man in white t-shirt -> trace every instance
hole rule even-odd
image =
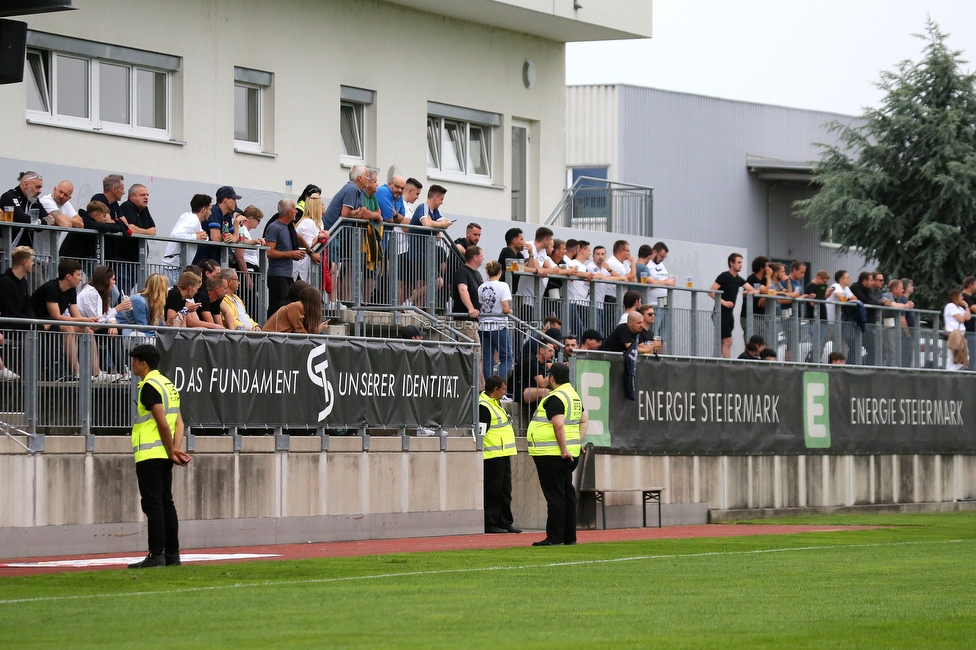
[[[617,278],[622,281],[631,282],[636,282],[636,263],[634,258],[630,251],[629,243],[625,240],[617,240],[613,246],[613,253],[606,261],[612,277]]]
[[[652,248],[650,257],[647,261],[646,265],[650,274],[647,283],[658,286],[649,290],[647,294],[648,303],[656,307],[656,331],[658,336],[664,337],[668,314],[667,295],[667,287],[675,287],[675,280],[671,278],[663,263],[669,252],[668,246],[663,242],[656,242]]]
[[[208,239],[208,235],[202,224],[207,222],[211,213],[212,198],[208,195],[202,194],[197,194],[192,197],[190,204],[190,211],[182,214],[178,219],[169,236],[173,238],[204,241]],[[172,284],[175,285],[178,280],[183,264],[181,257],[181,244],[177,242],[168,242],[162,260]],[[194,259],[197,246],[187,246],[187,261]]]
[[[70,202],[73,194],[73,184],[66,180],[60,182],[50,194],[41,197],[39,201],[53,221],[47,225],[54,225],[64,228],[83,228],[84,224],[82,219]],[[57,247],[62,243],[68,233],[48,233],[48,237],[35,235],[34,244],[35,255],[42,257],[50,257],[54,242],[54,238],[57,237]]]
[[[553,239],[553,233],[551,229],[543,226],[536,230],[534,241],[528,242],[527,249],[528,255],[525,266],[526,271],[535,273],[541,276],[541,293],[544,294],[548,284],[547,275],[558,268],[549,256],[548,251]],[[531,299],[524,300],[522,304],[531,304],[536,294],[535,290],[536,282],[529,278],[521,278],[516,295]]]
[[[597,246],[592,249],[592,260],[586,264],[585,268],[591,275],[591,280],[598,279],[607,281],[598,282],[594,291],[594,297],[597,307],[597,320],[596,329],[605,335],[605,332],[612,331],[615,322],[606,323],[604,305],[609,297],[615,299],[616,288],[610,281],[614,280],[606,262],[606,248],[602,246]],[[609,318],[613,317],[612,308],[609,313]]]
[[[594,275],[588,270],[586,265],[590,258],[590,242],[581,239],[577,244],[577,252],[574,258],[567,260],[567,267],[575,270],[574,278],[568,282],[568,296],[571,303],[570,316],[571,321],[569,331],[577,334],[582,331],[582,325],[585,319],[583,312],[590,303],[589,298],[590,289],[589,282]]]

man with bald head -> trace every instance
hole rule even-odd
[[[70,202],[74,188],[70,181],[62,180],[51,193],[43,196],[39,199],[42,206],[49,213],[45,223],[65,228],[84,228],[84,221]],[[49,257],[56,246],[60,246],[66,236],[66,233],[52,233],[44,233],[48,236],[35,236],[34,246],[35,252],[41,258]],[[53,241],[57,236],[57,242]]]
[[[633,311],[629,315],[626,323],[618,325],[604,341],[600,346],[599,350],[611,352],[625,352],[633,342],[639,345],[644,342],[645,326],[645,318],[639,311]]]

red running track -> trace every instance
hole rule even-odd
[[[457,536],[373,540],[197,549],[182,549],[182,554],[266,554],[271,557],[241,559],[210,559],[200,563],[208,564],[250,561],[288,560],[461,550],[506,548],[530,545],[544,536],[544,532],[535,531],[519,534],[484,534]],[[578,531],[579,544],[663,539],[712,538],[867,530],[879,528],[874,526],[781,525],[769,524],[714,524],[659,528],[645,528]],[[77,567],[43,565],[42,563],[79,560],[95,560],[107,558],[137,558],[139,553],[97,554],[0,560],[0,577],[19,576],[68,571],[84,571],[123,568],[123,564]],[[14,563],[32,563],[31,567],[10,567]]]

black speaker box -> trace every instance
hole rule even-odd
[[[0,84],[19,83],[23,81],[23,77],[26,54],[27,23],[18,21],[0,19]]]

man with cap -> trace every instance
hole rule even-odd
[[[514,518],[511,510],[512,490],[511,457],[517,454],[514,428],[508,413],[500,404],[500,400],[506,393],[506,380],[497,375],[486,378],[484,391],[479,395],[479,421],[483,426],[484,502],[485,532],[489,534],[506,533],[520,533],[523,531],[513,526]]]
[[[541,488],[547,503],[546,538],[531,544],[535,546],[576,545],[577,498],[573,482],[573,472],[577,466],[583,440],[586,434],[588,423],[588,416],[583,407],[581,398],[569,382],[570,375],[569,366],[561,363],[552,364],[547,380],[550,393],[541,400],[527,430],[528,451],[536,466]]]
[[[210,241],[219,242],[224,242],[224,232],[231,232],[234,228],[233,219],[237,206],[237,201],[241,198],[231,186],[222,186],[217,190],[215,203],[212,208],[210,217],[205,226]],[[199,246],[193,261],[194,266],[204,259],[212,259],[219,262],[221,258],[220,248],[211,246]]]
[[[407,340],[423,340],[422,333],[417,327],[412,325],[408,325],[401,330],[401,338]]]
[[[600,333],[600,332],[594,329],[587,329],[582,333],[579,343],[579,348],[583,350],[598,350],[604,338]]]

